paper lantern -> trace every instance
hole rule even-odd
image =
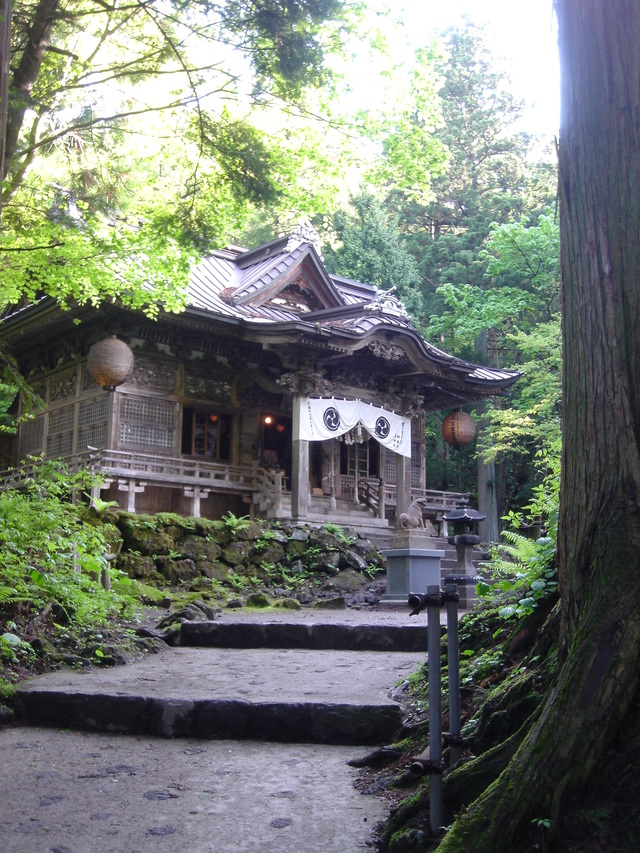
[[[126,343],[112,336],[93,345],[88,352],[87,366],[88,370],[93,379],[105,390],[113,390],[128,380],[132,374],[134,366],[134,357],[132,351]]]
[[[457,449],[467,446],[472,442],[475,435],[475,423],[472,417],[468,414],[460,410],[456,410],[448,415],[444,420],[442,424],[442,434],[444,439],[448,444]]]

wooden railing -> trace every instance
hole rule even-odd
[[[424,489],[413,487],[411,489],[411,499],[414,500],[418,498],[424,499],[424,514],[429,515],[430,513],[437,514],[447,513],[455,509],[459,502],[463,500],[468,500],[470,493],[461,493],[455,492]],[[394,506],[396,505],[396,484],[385,484],[385,501]]]
[[[286,489],[286,481],[283,473],[253,466],[242,466],[210,462],[190,457],[170,457],[146,453],[89,448],[81,453],[63,457],[59,460],[68,471],[89,470],[108,480],[140,481],[166,487],[188,488],[206,491],[231,491],[262,496],[270,506],[278,510],[282,507],[282,496]],[[381,492],[379,478],[361,478],[358,485],[358,499],[380,518],[384,517],[385,508],[396,506],[396,484],[384,484]],[[425,502],[424,515],[435,518],[452,511],[461,500],[469,498],[467,493],[411,488],[411,499],[423,498]],[[43,461],[35,459],[0,473],[0,488],[19,488],[35,478]],[[336,498],[353,499],[355,486],[354,476],[336,475]]]
[[[87,469],[108,479],[139,479],[162,486],[195,486],[205,489],[216,489],[227,491],[252,492],[256,485],[257,471],[254,467],[207,462],[203,460],[186,457],[169,457],[146,453],[100,449],[90,449],[82,453],[60,458],[60,462],[70,471]],[[0,473],[0,482],[4,488],[19,487],[35,476],[41,463],[38,459]]]
[[[135,452],[106,450],[96,450],[92,455],[92,468],[110,478],[122,477],[129,478],[134,477],[160,485],[189,485],[209,489],[220,489],[226,491],[251,491],[255,488],[256,470],[251,467],[209,462],[191,457],[169,457]]]
[[[359,501],[370,509],[371,512],[379,518],[385,519],[385,491],[381,480],[368,478],[359,481],[358,488],[358,493]]]

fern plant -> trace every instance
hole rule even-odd
[[[509,529],[502,531],[501,535],[504,541],[494,547],[490,560],[482,564],[482,568],[486,571],[493,583],[481,582],[476,589],[480,596],[489,596],[497,592],[506,593],[522,591],[523,595],[517,601],[508,603],[499,608],[500,615],[505,618],[518,617],[532,612],[540,599],[556,592],[558,587],[556,561],[555,563],[556,547],[557,513],[550,517],[550,530],[553,535],[533,539],[523,534],[517,529]]]

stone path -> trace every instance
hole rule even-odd
[[[391,742],[401,726],[403,711],[389,693],[426,658],[426,625],[409,621],[407,610],[364,612],[227,615],[213,623],[191,623],[184,629],[184,644],[129,666],[87,672],[63,671],[34,678],[19,690],[18,705],[24,726],[0,732],[0,849],[6,853],[132,853],[192,851],[198,853],[350,853],[368,847],[371,831],[386,811],[383,799],[359,794],[352,785],[357,775],[346,762],[367,753],[373,744]]]

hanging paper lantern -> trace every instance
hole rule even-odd
[[[468,414],[460,410],[455,410],[446,417],[442,424],[442,434],[445,441],[450,445],[456,449],[469,445],[472,441],[475,435],[475,423],[472,417]]]
[[[113,390],[128,380],[132,374],[134,366],[134,357],[132,351],[126,343],[112,336],[93,345],[88,352],[87,366],[88,370],[93,379],[105,390]]]

